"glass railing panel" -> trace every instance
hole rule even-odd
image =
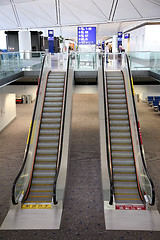
[[[45,88],[47,77],[48,72],[51,66],[51,58],[49,53],[47,56],[46,54],[45,61],[43,67],[43,71],[41,77],[41,82],[39,88],[39,93],[36,99],[35,107],[31,124],[28,137],[26,149],[25,153],[23,166],[20,173],[14,183],[14,190],[13,194],[14,198],[14,202],[17,203],[21,201],[26,193],[29,184],[33,166],[33,162],[34,158],[36,143],[39,129],[41,110],[43,102],[43,99],[45,92],[44,90]]]
[[[160,52],[152,52],[150,53],[150,57],[151,61],[150,59],[151,65],[150,70],[158,74],[160,74]]]
[[[124,53],[104,53],[104,62],[105,70],[117,70],[121,69],[123,63],[123,59]]]
[[[24,51],[22,52],[12,52],[0,53],[0,79],[13,75],[22,71],[34,71],[32,70],[40,71],[41,68],[44,55],[44,52],[38,52]]]
[[[129,52],[128,55],[130,62],[130,67],[132,71],[135,70],[149,70],[159,74],[160,72],[160,52]]]
[[[86,71],[90,71],[94,70],[93,71],[97,70],[98,67],[100,63],[99,54],[95,52],[74,52],[76,53],[72,53],[72,66],[74,66],[75,70]]]
[[[58,70],[65,70],[66,72],[67,66],[68,52],[65,52],[61,53],[54,53],[56,54],[52,55],[51,60],[51,65],[53,69]]]

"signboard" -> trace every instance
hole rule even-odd
[[[48,40],[54,40],[54,31],[52,30],[48,30]]]
[[[50,53],[54,53],[54,30],[48,30],[48,37],[49,47],[49,51]]]
[[[96,44],[96,27],[78,27],[78,44],[81,45],[89,45]]]
[[[122,41],[122,32],[118,32],[118,41]]]
[[[126,39],[130,38],[130,34],[129,33],[125,33],[127,34],[124,34],[124,39]]]

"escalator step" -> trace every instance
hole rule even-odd
[[[124,158],[129,157],[130,158],[131,157],[132,159],[133,155],[133,152],[131,151],[112,151],[112,159],[114,157],[118,157],[116,158],[120,157],[118,158],[123,157]]]
[[[49,136],[44,135],[46,136],[41,135],[40,137],[39,135],[39,142],[51,142],[49,141],[54,142],[55,141],[56,143],[59,139],[59,136],[58,135],[52,136],[47,135]]]
[[[131,138],[124,138],[126,139],[122,138],[111,138],[111,143],[114,144],[131,144]]]
[[[52,88],[63,88],[64,87],[64,83],[60,83],[48,82],[47,84],[47,88],[51,87]]]
[[[58,151],[57,149],[52,149],[48,148],[50,149],[37,149],[37,155],[56,155]]]
[[[123,115],[124,114],[128,114],[128,110],[126,109],[120,108],[122,109],[110,109],[110,106],[109,109],[109,113],[110,115],[115,114]]]
[[[46,198],[47,197],[52,198],[53,192],[53,190],[45,190],[47,191],[42,190],[34,191],[36,190],[31,190],[29,196],[30,198],[34,198],[32,197],[36,198],[37,196],[37,198],[42,197]]]
[[[63,92],[46,92],[46,97],[54,97],[52,98],[56,97],[57,98],[58,97],[60,97],[58,98],[63,97]]]
[[[108,94],[117,94],[119,97],[119,94],[124,94],[125,93],[125,89],[108,89]]]
[[[44,107],[62,107],[62,102],[53,102],[45,101],[44,103]]]
[[[60,118],[44,118],[42,117],[41,123],[44,124],[53,124],[57,123],[60,124],[61,120]]]
[[[42,169],[42,170],[46,169],[50,169],[55,170],[56,168],[56,163],[51,163],[53,164],[49,163],[35,163],[34,169],[38,170]]]
[[[33,174],[33,178],[54,178],[55,176],[55,170],[34,170]]]
[[[121,173],[126,173],[130,174],[131,173],[135,173],[135,169],[134,165],[132,166],[113,166],[113,168],[114,174],[118,173],[116,174]]]
[[[44,136],[45,134],[45,136],[50,135],[59,135],[59,130],[57,129],[46,130],[44,129],[40,129],[40,136]]]
[[[56,102],[56,103],[60,102],[60,104],[63,100],[63,97],[49,97],[45,96],[45,102],[49,102],[53,103]]]
[[[117,115],[111,114],[113,115],[109,115],[109,119],[114,120],[128,120],[128,114],[121,115]]]
[[[125,159],[120,158],[122,159],[113,159],[112,163],[113,161],[113,166],[116,165],[122,166],[125,165],[125,166],[130,165],[134,165],[134,159],[132,158],[126,158],[128,159],[124,158]]]
[[[53,185],[51,184],[46,185],[48,184],[43,185],[33,184],[32,183],[31,190],[32,191],[52,191],[53,193]]]
[[[112,109],[118,109],[116,110],[121,109],[127,109],[127,104],[121,103],[123,104],[113,104],[109,103],[109,107],[110,111]]]
[[[44,129],[59,129],[60,127],[60,123],[42,123],[41,126],[41,130]]]
[[[127,137],[126,138],[130,137],[130,132],[126,131],[127,132],[123,131],[124,132],[120,131],[121,132],[116,131],[114,132],[112,132],[110,133],[111,137],[115,137],[113,138],[118,137],[116,138],[121,137],[119,138],[125,137],[123,138]]]
[[[108,80],[107,78],[107,83],[108,87],[110,85],[120,85],[120,84],[124,86],[124,81],[122,80]]]
[[[46,91],[46,93],[52,92],[53,93],[57,92],[56,93],[62,92],[63,94],[63,88],[52,88],[47,86]]]
[[[44,107],[43,109],[43,113],[48,112],[61,112],[62,110],[62,108],[60,107]]]
[[[43,112],[42,115],[43,118],[60,118],[61,116],[61,112]]]
[[[114,179],[114,181],[136,181],[136,177],[135,174],[131,173],[126,174],[122,173],[117,174],[115,173],[113,177]]]
[[[118,91],[119,90],[123,89],[124,91],[124,85],[122,84],[115,84],[117,85],[108,84],[107,87],[108,90],[113,89],[114,91],[114,89]]]
[[[111,125],[115,126],[118,125],[116,126],[128,125],[129,127],[129,120],[120,120],[122,121],[116,120],[110,120],[110,126],[113,126]]]
[[[57,148],[59,144],[58,140],[57,142],[38,142],[38,149],[43,148],[55,148],[56,147]]]
[[[37,179],[39,178],[36,178],[32,179],[32,185],[37,186],[45,186],[43,187],[47,186],[51,186],[52,185],[53,187],[54,179],[55,178],[49,178],[43,179],[45,178],[41,178]]]
[[[111,96],[112,96],[112,94],[108,100],[108,103],[111,104],[117,104],[115,105],[120,104],[126,104],[126,100],[125,95],[123,95],[123,99],[122,97],[120,100],[118,95],[116,99],[114,94],[112,99]]]
[[[53,162],[57,161],[57,155],[43,155],[45,156],[40,155],[36,155],[36,163],[47,162]]]
[[[51,195],[49,196],[45,196],[47,197],[41,196],[43,197],[31,197],[29,196],[25,202],[28,203],[35,203],[33,202],[42,203],[44,202],[45,203],[50,203],[52,200],[52,196]]]
[[[111,147],[112,152],[115,151],[125,151],[123,152],[128,151],[132,151],[132,145],[131,144],[129,145],[122,145],[112,144]]]

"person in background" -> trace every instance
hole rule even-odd
[[[109,63],[108,59],[109,47],[107,42],[105,47],[106,59],[106,63]]]

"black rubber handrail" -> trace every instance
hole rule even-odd
[[[108,168],[109,172],[110,186],[110,197],[109,204],[111,205],[113,204],[114,188],[113,178],[112,171],[110,164],[110,159],[109,148],[109,144],[108,133],[107,120],[108,122],[107,117],[107,112],[108,112],[107,110],[108,106],[106,106],[106,100],[107,102],[106,96],[105,83],[105,79],[104,62],[104,57],[102,54],[102,66],[103,82],[103,86],[104,102],[104,109],[105,121],[105,125],[106,139],[107,155]]]
[[[133,91],[133,87],[132,83],[131,72],[129,64],[128,56],[125,53],[125,55],[127,62],[127,66],[129,75],[131,90],[132,94],[132,98],[134,109],[135,114],[136,126],[138,134],[138,138],[140,150],[140,152],[142,160],[143,167],[145,171],[146,175],[148,178],[150,182],[152,190],[152,201],[153,202],[149,203],[152,207],[154,205],[155,201],[155,192],[154,185],[147,169],[146,164],[145,162],[143,153],[142,148],[140,134],[139,130],[138,119],[136,107]]]
[[[64,129],[65,118],[66,106],[67,91],[68,85],[68,81],[69,67],[71,55],[68,56],[67,65],[67,70],[65,79],[65,83],[64,87],[65,89],[63,101],[63,107],[62,112],[63,114],[62,118],[62,122],[61,137],[60,142],[59,159],[57,161],[57,165],[56,170],[55,179],[53,187],[53,202],[55,205],[58,204],[56,193],[56,186],[59,172],[61,164],[62,151],[63,145]]]
[[[30,145],[30,144],[32,133],[34,122],[36,110],[38,101],[40,85],[41,85],[42,73],[43,73],[44,65],[46,57],[46,56],[45,54],[43,61],[41,70],[38,84],[37,93],[35,103],[32,119],[30,129],[30,131],[28,139],[27,148],[26,146],[25,154],[22,166],[15,180],[14,181],[12,188],[12,203],[15,205],[19,203],[17,201],[16,203],[15,196],[15,191],[16,185],[18,181],[18,180],[20,177],[25,166],[27,158]],[[25,197],[25,194],[24,195]]]

